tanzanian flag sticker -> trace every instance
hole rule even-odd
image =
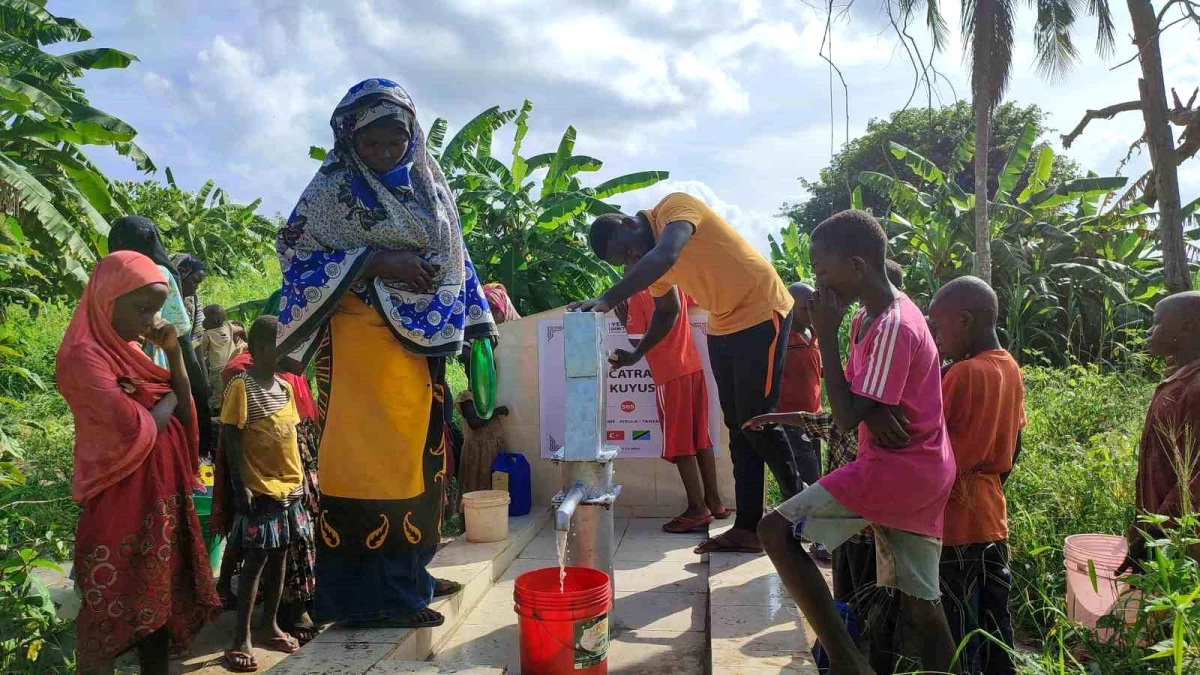
[[[636,441],[643,440],[647,441],[651,439],[651,430],[632,430],[632,440]]]

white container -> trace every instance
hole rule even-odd
[[[483,490],[464,494],[462,498],[465,520],[467,541],[473,543],[488,543],[506,540],[508,533],[508,507],[512,498],[507,491],[491,490]]]

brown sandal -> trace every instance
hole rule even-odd
[[[677,517],[666,523],[662,527],[663,531],[672,534],[684,534],[691,533],[707,529],[708,525],[715,521],[715,517],[711,514],[707,516],[699,518],[689,518],[682,516]]]
[[[761,546],[755,548],[734,544],[728,540],[729,539],[724,534],[710,538],[703,542],[694,549],[694,553],[700,554],[709,553],[741,553],[760,554],[764,552]]]

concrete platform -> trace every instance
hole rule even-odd
[[[696,555],[692,550],[705,534],[674,535],[662,532],[663,519],[640,518],[616,520],[616,605],[610,617],[609,672],[632,675],[658,673],[729,675],[817,674],[811,658],[811,629],[795,607],[766,556],[743,554]],[[389,675],[398,673],[484,675],[519,673],[518,637],[512,599],[515,578],[528,570],[557,566],[554,535],[547,511],[535,516],[510,520],[510,538],[494,544],[469,544],[459,539],[439,551],[430,570],[436,575],[465,584],[462,593],[431,605],[448,617],[445,625],[436,629],[395,629],[351,630],[333,627],[294,655],[255,650],[262,670],[281,675]],[[188,655],[172,663],[172,673],[226,674],[221,658],[231,635],[234,614],[227,611],[219,622],[203,630]],[[66,613],[75,608],[69,580],[55,574],[45,580]],[[126,657],[119,665],[119,673],[137,673],[134,659]],[[713,535],[732,525],[724,522],[712,528]]]
[[[710,675],[741,675],[789,674],[817,675],[818,671],[811,657],[813,633],[784,588],[769,558],[761,554],[714,553],[709,555]],[[829,567],[821,566],[828,583],[832,583]],[[725,524],[711,529],[715,535],[732,525]]]
[[[704,534],[674,535],[662,532],[663,519],[623,519],[615,522],[616,544],[615,569],[616,605],[610,618],[609,672],[614,674],[705,673],[708,659],[708,566],[705,559],[691,551],[704,538]],[[512,603],[513,581],[527,570],[557,566],[553,531],[548,528],[534,540],[461,627],[433,657],[433,662],[443,666],[483,665],[507,668],[509,673],[519,673],[518,637]]]

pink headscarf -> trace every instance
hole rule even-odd
[[[500,324],[506,321],[517,320],[521,318],[511,301],[505,286],[500,283],[491,283],[483,286],[483,292],[491,311],[495,323]]]
[[[105,257],[96,267],[70,323],[56,357],[56,382],[75,419],[76,433],[72,499],[80,505],[136,471],[154,447],[158,438],[157,425],[148,410],[171,390],[170,372],[154,364],[137,345],[123,340],[112,326],[113,309],[117,298],[148,285],[166,283],[156,264],[140,253],[121,251]],[[198,463],[198,432],[194,421],[186,431],[190,454]]]

